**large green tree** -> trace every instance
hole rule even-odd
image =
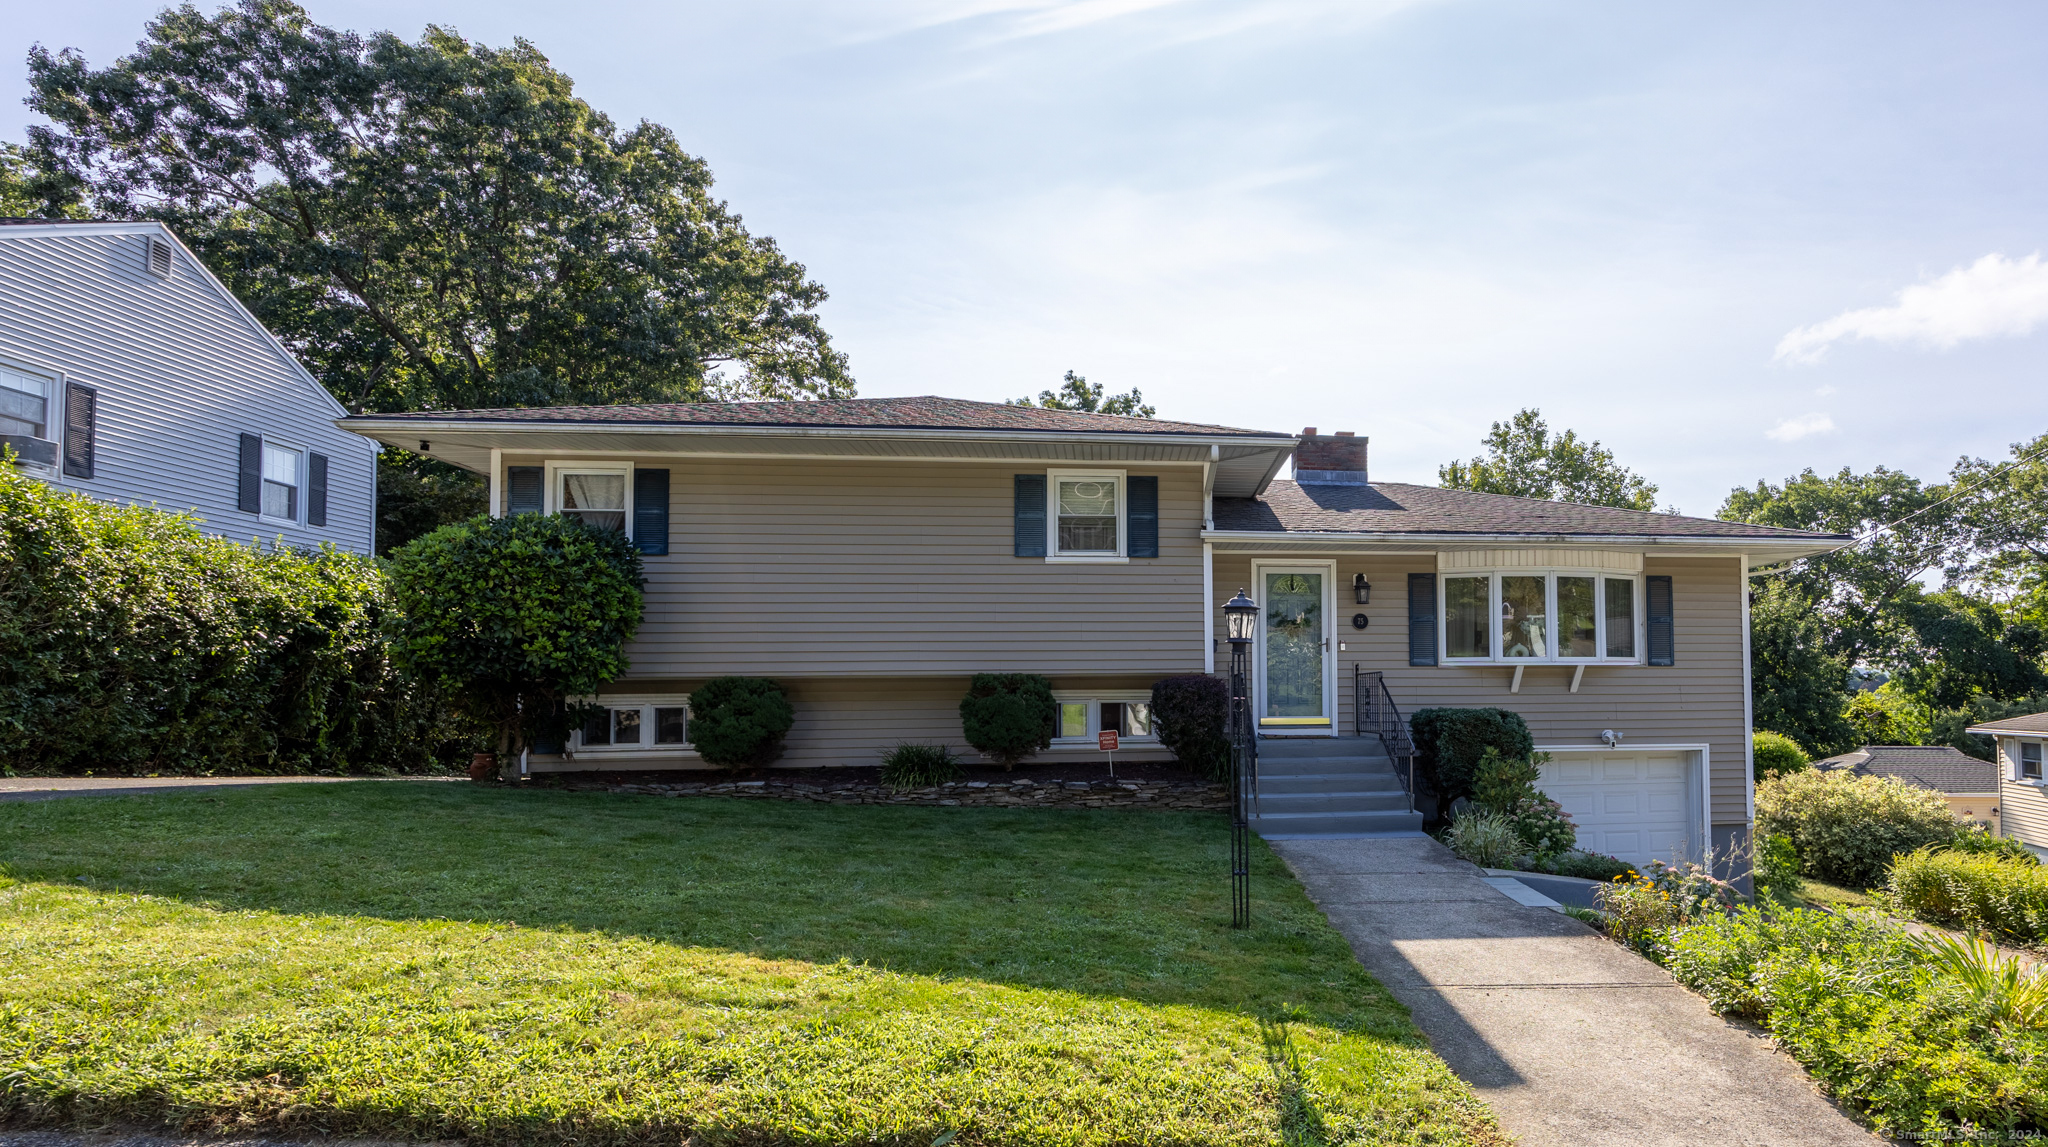
[[[1103,385],[1089,383],[1085,377],[1070,370],[1065,373],[1060,391],[1044,390],[1035,401],[1028,397],[1009,400],[1008,405],[1108,414],[1150,419],[1156,415],[1155,408],[1143,402],[1141,391],[1135,388],[1125,394],[1105,396]]]
[[[350,409],[373,411],[850,394],[852,381],[814,313],[826,292],[710,194],[711,172],[663,127],[646,122],[624,131],[573,93],[573,83],[528,42],[491,49],[434,26],[418,41],[323,28],[289,0],[245,0],[210,17],[187,5],[158,15],[135,53],[97,70],[75,52],[31,51],[29,105],[53,122],[30,130],[34,161],[82,187],[99,213],[167,220]]]
[[[1439,485],[1443,487],[1645,511],[1654,510],[1657,487],[1615,462],[1612,453],[1595,440],[1582,440],[1571,429],[1553,437],[1539,410],[1530,407],[1515,414],[1508,422],[1495,422],[1483,442],[1487,455],[1467,461],[1455,460],[1439,468]]]
[[[0,217],[61,219],[83,217],[85,212],[75,187],[60,177],[55,178],[32,162],[22,147],[13,143],[0,142]]]

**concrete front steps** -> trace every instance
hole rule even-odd
[[[1260,738],[1257,796],[1250,827],[1268,840],[1317,839],[1421,835],[1422,815],[1413,811],[1394,764],[1376,738]]]

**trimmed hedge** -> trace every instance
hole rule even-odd
[[[1759,783],[1756,790],[1756,830],[1758,834],[1790,837],[1806,876],[1859,889],[1880,885],[1895,856],[1952,839],[1959,829],[1941,795],[1888,777],[1856,776],[1845,772],[1808,770]]]
[[[1221,677],[1199,674],[1164,678],[1153,684],[1151,705],[1155,729],[1162,744],[1175,754],[1176,759],[1200,776],[1214,780],[1229,779],[1231,747],[1228,735],[1229,686]]]
[[[1421,774],[1446,805],[1455,799],[1474,797],[1478,764],[1489,747],[1509,759],[1527,758],[1534,753],[1533,738],[1522,716],[1510,710],[1498,708],[1427,708],[1419,710],[1409,719]]]
[[[1010,769],[1017,762],[1050,745],[1058,716],[1058,706],[1047,678],[1033,674],[978,674],[971,680],[969,692],[958,707],[967,743]]]
[[[437,771],[474,746],[473,730],[448,724],[435,692],[405,681],[387,658],[386,624],[394,607],[385,580],[370,559],[328,548],[308,553],[204,535],[190,516],[102,502],[27,477],[0,460],[0,769],[21,773],[154,773],[213,774]]]
[[[2020,861],[1991,854],[1924,848],[1898,858],[1891,867],[1885,898],[1897,909],[1932,923],[1968,929],[1987,929],[2029,944],[2048,941],[2048,868],[2031,860]]]
[[[691,693],[687,738],[706,763],[725,768],[759,767],[769,764],[780,755],[784,737],[794,723],[793,710],[781,686],[774,680],[740,676],[714,678]]]
[[[1758,730],[1753,733],[1753,758],[1755,779],[1759,781],[1786,775],[1810,768],[1812,758],[1809,753],[1793,739],[1782,734],[1766,730]]]

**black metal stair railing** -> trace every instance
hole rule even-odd
[[[1408,726],[1391,697],[1381,671],[1365,669],[1354,663],[1354,733],[1359,737],[1376,736],[1395,763],[1406,794],[1409,798],[1411,812],[1416,810],[1414,766],[1416,751]]]

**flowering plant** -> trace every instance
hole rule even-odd
[[[1640,869],[1621,874],[1597,890],[1596,898],[1606,919],[1609,936],[1654,959],[1664,952],[1664,934],[1670,929],[1710,916],[1732,911],[1740,899],[1732,885],[1713,876],[1708,867],[1690,861],[1672,865],[1654,859]]]

